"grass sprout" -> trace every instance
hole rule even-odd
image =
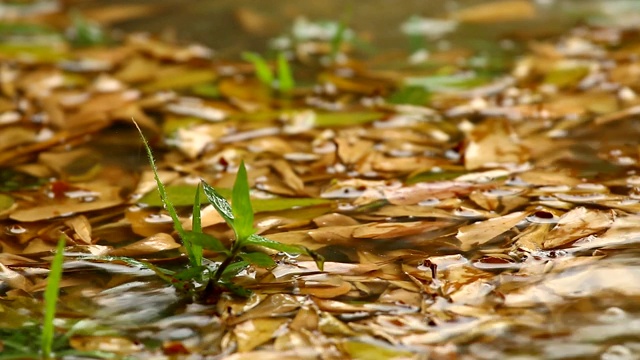
[[[192,292],[198,292],[190,283],[194,281],[200,282],[206,279],[205,296],[207,289],[214,294],[219,293],[224,288],[238,295],[245,296],[249,295],[250,291],[234,284],[233,279],[237,274],[251,265],[266,268],[273,268],[276,264],[272,257],[261,251],[255,251],[254,248],[262,249],[266,248],[291,254],[305,254],[313,258],[319,269],[322,269],[324,260],[319,254],[303,246],[283,244],[258,235],[253,225],[254,217],[247,172],[244,162],[240,164],[231,194],[231,203],[214,188],[204,181],[197,187],[193,204],[192,231],[184,230],[174,206],[168,197],[165,186],[159,178],[152,152],[139,126],[133,121],[142,138],[157,185],[162,204],[171,216],[176,231],[182,240],[189,258],[191,267],[177,272],[158,268],[150,264],[134,260],[132,264],[145,266],[151,269],[161,278],[180,289],[190,288]],[[218,238],[203,232],[201,218],[200,185],[207,199],[234,232],[235,238],[228,249]],[[203,249],[211,250],[221,255],[223,260],[219,264],[203,265]],[[201,298],[200,294],[194,294],[197,298]]]

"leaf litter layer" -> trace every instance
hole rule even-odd
[[[402,69],[380,69],[346,56],[349,42],[327,47],[305,38],[290,49],[289,66],[281,56],[259,61],[272,72],[261,83],[256,63],[219,60],[206,48],[160,41],[150,35],[134,34],[108,45],[72,49],[64,40],[14,48],[1,53],[0,144],[0,214],[4,230],[0,235],[0,346],[7,356],[28,357],[39,330],[49,265],[60,236],[67,242],[55,327],[54,352],[102,357],[166,358],[217,355],[234,359],[256,358],[505,358],[523,356],[546,359],[639,356],[638,257],[640,198],[638,168],[638,27],[579,27],[551,40],[535,40],[510,66],[491,72],[459,55],[464,49],[434,51],[430,58]],[[189,257],[157,192],[153,172],[146,167],[141,143],[131,125],[131,117],[141,125],[154,148],[158,171],[184,232],[200,230],[228,247],[235,239],[234,232],[212,205],[193,206],[201,178],[214,189],[220,204],[234,198],[233,185],[241,163],[246,165],[254,222],[242,227],[284,245],[303,246],[326,258],[321,271],[311,257],[261,249],[269,255],[248,255],[237,263],[230,283],[245,291],[247,298],[227,292],[193,299],[180,289],[201,267],[189,267]],[[532,16],[528,1],[503,1],[494,4],[515,16]],[[205,265],[223,263],[221,247],[204,249]],[[449,20],[461,23],[479,21],[471,11],[460,11]],[[287,65],[302,76],[295,84],[288,76]]]

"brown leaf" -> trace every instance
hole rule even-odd
[[[461,249],[465,251],[470,250],[475,246],[484,244],[490,241],[499,235],[509,230],[523,220],[529,213],[521,211],[494,218],[461,227],[456,236],[461,242]]]
[[[159,233],[152,236],[122,247],[110,251],[110,255],[115,256],[132,256],[148,255],[167,250],[176,249],[180,247],[180,246],[171,235],[164,233]]]
[[[518,137],[507,120],[499,119],[487,119],[477,126],[469,135],[469,141],[466,146],[464,155],[465,167],[469,170],[474,170],[479,168],[499,166],[501,164],[520,164],[528,160],[529,156],[527,150],[521,145]]]
[[[563,246],[578,239],[583,238],[589,235],[597,233],[610,228],[614,221],[615,215],[612,211],[605,211],[589,209],[582,207],[577,207],[562,216],[557,224],[549,233],[543,244],[543,249],[550,249]]]

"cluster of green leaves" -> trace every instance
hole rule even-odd
[[[193,203],[192,230],[188,231],[183,228],[174,205],[167,195],[166,187],[159,178],[156,164],[150,147],[138,125],[134,122],[142,138],[157,185],[158,191],[163,205],[172,218],[175,230],[181,238],[191,266],[178,272],[154,267],[150,264],[142,264],[152,269],[161,277],[181,290],[187,290],[197,297],[201,291],[212,287],[219,290],[224,288],[244,297],[250,293],[233,283],[233,277],[251,265],[267,268],[277,265],[272,257],[261,251],[255,251],[254,249],[270,249],[291,254],[306,254],[315,260],[318,267],[322,269],[324,259],[318,254],[303,246],[283,244],[258,235],[253,225],[254,214],[250,197],[250,189],[246,169],[243,161],[240,165],[231,194],[231,204],[213,187],[202,180],[202,186],[205,196],[235,233],[235,239],[228,248],[218,239],[202,231],[201,214],[200,185],[196,189]],[[204,264],[203,249],[214,251],[223,257],[222,263]]]
[[[278,90],[282,93],[290,93],[295,87],[295,82],[291,68],[288,61],[283,53],[278,53],[276,61],[277,69],[277,81],[273,71],[265,59],[265,58],[258,54],[249,52],[245,52],[242,56],[244,60],[251,62],[254,65],[256,76],[260,82],[267,86]]]

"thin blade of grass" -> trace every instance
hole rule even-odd
[[[192,216],[192,229],[193,233],[202,233],[201,214],[201,210],[200,191],[202,185],[198,184],[196,190],[194,200]],[[183,238],[183,242],[191,244],[193,254],[196,261],[196,267],[202,266],[203,249],[201,245],[195,244],[189,240],[192,239]]]
[[[202,252],[199,257],[195,252],[192,245],[186,238],[185,233],[180,220],[174,207],[167,195],[166,189],[159,177],[157,167],[150,147],[139,126],[133,118],[132,120],[138,131],[142,139],[154,176],[160,197],[165,208],[168,212],[173,221],[174,227],[183,241],[190,263],[194,266],[199,266],[201,263]]]
[[[283,53],[279,53],[277,58],[278,74],[278,80],[279,90],[284,93],[291,92],[295,87],[295,83],[291,69],[288,61]]]
[[[235,228],[234,228],[238,240],[242,241],[247,238],[255,232],[253,225],[254,216],[250,196],[250,191],[246,169],[243,161],[241,163],[237,173],[232,193],[232,211],[235,218]]]
[[[41,350],[43,358],[47,359],[51,358],[53,342],[55,333],[54,322],[56,312],[56,308],[59,292],[59,288],[62,275],[64,257],[63,255],[65,244],[65,240],[63,236],[59,240],[47,280],[47,284],[44,295],[45,308],[41,341]]]
[[[225,247],[220,240],[209,234],[192,232],[187,232],[186,234],[192,244],[199,246],[205,249],[227,254],[230,252]]]

